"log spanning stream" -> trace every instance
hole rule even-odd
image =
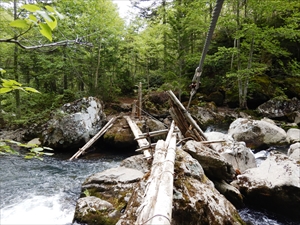
[[[117,166],[126,156],[107,155],[101,155],[101,159],[93,160],[80,159],[73,161],[68,161],[69,155],[57,155],[53,157],[45,157],[44,161],[36,160],[26,160],[19,156],[0,156],[0,224],[4,225],[11,224],[16,225],[35,224],[39,225],[46,224],[68,225],[72,224],[76,201],[79,197],[82,182],[90,175]],[[296,223],[279,222],[275,217],[259,212],[248,209],[245,209],[239,212],[244,220],[251,221],[253,225],[259,225],[263,224],[272,225],[295,225]]]

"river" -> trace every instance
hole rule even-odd
[[[26,160],[20,156],[0,156],[0,224],[3,225],[41,225],[45,224],[50,225],[70,225],[72,223],[76,202],[79,196],[82,182],[90,175],[116,166],[127,156],[123,155],[115,155],[103,154],[97,159],[80,159],[72,161],[68,161],[69,155],[57,155],[50,157],[44,157],[43,161],[35,159]],[[258,225],[264,224],[269,225],[294,225],[299,224],[292,221],[280,221],[275,217],[258,211],[247,209],[240,210],[241,217],[249,222],[249,224]]]

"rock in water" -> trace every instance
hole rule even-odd
[[[42,139],[42,145],[50,147],[56,149],[62,149],[78,147],[78,145],[86,142],[98,132],[102,127],[106,117],[105,116],[100,100],[96,98],[92,97],[83,98],[74,102],[65,104],[61,108],[59,112],[53,113],[52,118],[43,126]]]
[[[245,201],[261,208],[266,208],[280,214],[284,214],[292,217],[299,218],[300,192],[300,178],[299,174],[300,168],[300,164],[294,160],[283,154],[278,152],[271,152],[269,157],[257,168],[248,169],[241,175],[237,176],[237,180],[232,183],[234,186],[238,187],[240,191],[245,197]]]
[[[287,134],[283,129],[268,121],[262,120],[256,120],[240,118],[231,123],[228,131],[228,135],[231,135],[235,141],[244,141],[247,147],[252,148],[259,148],[268,146],[279,145],[283,145],[288,144]]]

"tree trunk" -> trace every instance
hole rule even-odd
[[[100,41],[98,53],[97,64],[95,75],[95,82],[94,86],[95,90],[95,92],[98,86],[99,72],[101,60],[101,41]]]
[[[16,44],[14,47],[14,57],[13,55],[14,61],[14,74],[15,78],[14,79],[18,82],[19,82],[19,78],[18,63],[18,47]],[[19,119],[21,115],[20,114],[20,94],[19,90],[15,90],[15,94],[16,108],[16,117]],[[17,0],[14,0],[14,20],[18,19],[17,18]],[[17,40],[17,37],[15,36],[14,40]]]

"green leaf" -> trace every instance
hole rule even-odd
[[[50,16],[52,20],[53,21],[45,20],[47,24],[50,28],[52,30],[54,30],[57,26],[57,21],[55,17],[51,16]]]
[[[48,25],[46,24],[40,23],[39,25],[40,29],[39,30],[41,34],[49,40],[52,41],[52,32]]]
[[[40,8],[40,7],[37,6],[32,4],[26,4],[28,5],[24,5],[20,8],[26,9],[26,10],[31,12],[35,12],[41,9]]]
[[[29,87],[24,87],[24,90],[30,92],[37,93],[41,93],[39,91],[33,88]]]
[[[48,150],[53,151],[53,149],[49,147],[44,147],[43,146],[44,150]]]
[[[7,72],[3,69],[1,67],[0,70],[0,74],[2,75]]]
[[[19,19],[12,21],[10,24],[10,26],[20,28],[27,28],[28,26],[27,22],[24,20]]]
[[[22,86],[22,84],[14,80],[1,79],[2,81],[2,86],[5,87],[9,87],[13,88],[13,86]]]
[[[47,155],[50,156],[55,154],[53,153],[43,153],[43,155]]]
[[[0,94],[6,93],[12,91],[13,89],[12,88],[4,87],[2,88],[0,88]]]
[[[48,14],[47,12],[40,10],[36,12],[38,13],[38,14],[43,17],[45,21],[48,20],[48,21],[52,21],[52,19]]]
[[[38,19],[37,21],[37,19],[34,15],[30,14],[29,17],[28,21],[31,23],[34,22],[32,23],[37,24]]]
[[[43,150],[43,148],[41,147],[37,147],[32,149],[29,151],[37,153],[38,152],[42,152]]]
[[[50,12],[56,13],[55,12],[54,8],[53,8],[50,6],[46,5],[45,8]]]

